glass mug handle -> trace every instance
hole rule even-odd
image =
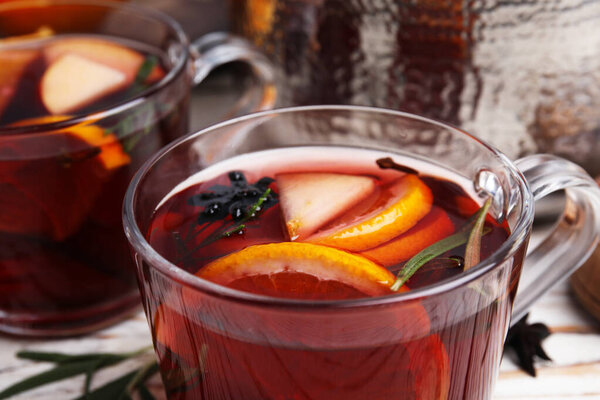
[[[214,32],[202,36],[190,44],[190,50],[193,60],[193,84],[196,85],[203,81],[208,74],[216,68],[229,62],[238,61],[247,63],[251,68],[253,73],[259,82],[261,93],[257,101],[251,103],[249,93],[245,94],[231,111],[229,116],[240,115],[255,111],[269,110],[273,108],[276,97],[274,70],[267,58],[246,40],[224,32]]]
[[[565,189],[566,198],[565,208],[561,217],[554,229],[539,245],[526,256],[524,269],[519,286],[513,309],[511,324],[515,323],[525,315],[530,307],[541,295],[566,278],[584,262],[594,249],[599,240],[600,220],[600,189],[593,179],[579,166],[569,161],[550,155],[534,155],[517,160],[515,163],[526,179],[536,201],[553,192]]]

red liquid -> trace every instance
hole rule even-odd
[[[35,126],[89,113],[122,103],[136,96],[163,76],[169,67],[154,49],[132,47],[134,43],[125,44],[106,37],[67,36],[6,42],[8,47],[0,47],[0,65],[15,59],[15,53],[25,54],[27,61],[0,74],[0,204],[3,210],[0,219],[0,311],[0,331],[34,334],[77,333],[102,325],[128,311],[138,302],[136,283],[126,239],[123,233],[120,214],[123,195],[133,174],[150,155],[187,128],[187,95],[179,96],[159,106],[151,102],[110,117],[96,118],[87,125],[51,130],[38,127],[15,132],[10,128]],[[152,79],[128,85],[65,113],[51,113],[42,99],[42,78],[55,61],[48,58],[46,50],[67,40],[98,41],[123,49],[143,61],[152,57],[156,62]],[[23,46],[15,50],[20,41]]]
[[[163,376],[170,399],[487,399],[490,395],[493,378],[500,361],[501,349],[521,261],[519,252],[515,266],[504,278],[507,286],[497,298],[468,318],[457,318],[463,305],[482,303],[482,293],[467,288],[441,301],[416,301],[405,307],[375,307],[365,310],[296,313],[293,309],[279,311],[223,301],[177,285],[156,293],[164,278],[146,273],[147,283],[142,282]],[[150,243],[165,257],[194,274],[209,262],[252,245],[289,241],[279,203],[268,207],[239,234],[217,240],[196,250],[199,245],[232,219],[216,222],[203,229],[196,223],[201,207],[191,205],[189,199],[217,185],[229,185],[227,173],[236,162],[231,162],[199,183],[184,183],[185,187],[160,205],[148,230]],[[265,176],[272,177],[281,172],[333,172],[376,177],[374,194],[340,218],[373,212],[389,194],[385,191],[403,173],[376,168],[373,154],[346,150],[345,165],[326,158],[316,162],[305,152],[282,163],[283,158],[265,156],[238,163],[250,184]],[[285,272],[272,276],[262,275],[241,277],[227,284],[230,288],[276,297],[316,300],[362,298],[370,295],[340,282],[324,281],[308,274]],[[458,230],[479,207],[458,184],[423,171],[419,176],[431,190],[434,201],[431,213],[444,211]],[[462,257],[465,249],[461,245],[422,267],[406,284],[412,289],[433,284],[461,273],[454,257]],[[487,257],[505,241],[509,234],[507,224],[499,224],[488,217],[489,232],[482,239],[482,257]],[[402,263],[385,266],[397,273]],[[277,194],[278,188],[275,182],[268,186]]]

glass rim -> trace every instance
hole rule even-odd
[[[152,268],[168,278],[195,290],[230,301],[241,302],[258,306],[277,307],[301,309],[331,309],[365,307],[409,301],[448,292],[465,285],[487,274],[515,254],[527,236],[534,217],[533,196],[526,180],[513,163],[503,154],[485,142],[462,130],[441,122],[409,113],[384,108],[342,105],[317,105],[282,108],[250,114],[225,121],[184,136],[164,147],[144,163],[131,180],[125,195],[123,206],[123,221],[125,233],[131,246]],[[400,293],[381,296],[344,300],[308,300],[283,298],[254,294],[226,287],[201,278],[178,267],[159,254],[148,242],[136,223],[134,205],[137,195],[137,188],[156,163],[169,155],[176,148],[186,142],[192,141],[201,136],[221,129],[252,120],[256,120],[272,115],[297,113],[306,111],[353,111],[382,114],[428,123],[464,135],[475,141],[500,160],[504,168],[511,173],[518,183],[518,187],[523,195],[521,211],[516,224],[508,238],[488,257],[466,272],[434,284]]]
[[[145,6],[109,0],[19,0],[0,4],[0,12],[36,7],[41,8],[47,8],[58,5],[76,5],[84,7],[102,7],[114,10],[126,10],[134,14],[161,22],[171,29],[184,49],[183,55],[179,57],[175,64],[161,80],[153,84],[136,95],[130,98],[93,112],[57,121],[13,126],[0,126],[0,136],[7,135],[14,137],[20,134],[30,135],[37,134],[50,134],[54,131],[86,123],[90,123],[119,114],[140,105],[150,97],[166,87],[176,79],[185,68],[190,57],[189,48],[189,39],[178,22],[168,15],[158,10]]]

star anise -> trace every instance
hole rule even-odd
[[[547,361],[551,361],[551,359],[546,353],[542,347],[542,341],[550,335],[551,333],[548,327],[541,323],[535,323],[531,324],[527,323],[528,313],[512,327],[509,329],[506,341],[504,347],[505,355],[507,349],[513,348],[517,357],[517,364],[526,372],[535,378],[536,372],[534,364],[536,356]]]

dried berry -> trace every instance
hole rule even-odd
[[[201,248],[219,239],[230,237],[235,234],[240,235],[244,234],[247,222],[257,217],[259,213],[277,204],[278,196],[269,187],[274,180],[265,176],[253,184],[249,184],[243,173],[239,171],[232,171],[227,174],[232,185],[213,185],[205,192],[191,196],[188,200],[188,204],[204,208],[198,214],[196,224],[184,238],[174,235],[175,240],[182,254],[178,262],[185,264],[192,255]],[[198,244],[190,248],[193,238],[211,224],[220,221],[220,226],[216,227],[209,235]]]
[[[197,220],[199,225],[225,219],[229,214],[234,221],[238,221],[247,216],[254,204],[256,204],[274,180],[268,177],[264,177],[253,184],[248,183],[244,174],[239,171],[232,171],[227,174],[232,186],[218,185],[210,186],[206,192],[191,196],[188,200],[189,205],[204,207]],[[277,195],[271,191],[266,198],[261,202],[260,209],[265,210],[271,207],[277,203]]]

